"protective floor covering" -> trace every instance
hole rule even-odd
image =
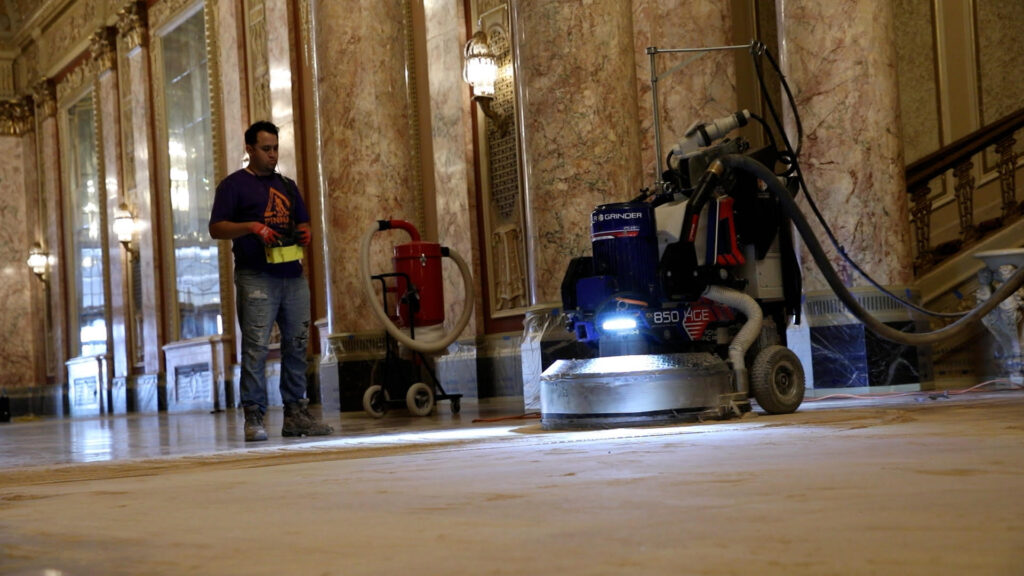
[[[553,574],[852,575],[1023,575],[1024,565],[1024,391],[1012,390],[951,396],[921,394],[874,400],[809,402],[796,414],[781,416],[751,414],[741,420],[672,426],[546,433],[535,419],[477,423],[441,415],[422,420],[341,415],[341,431],[331,438],[253,446],[228,442],[217,448],[97,462],[61,462],[37,441],[40,466],[23,462],[0,471],[0,574],[32,575],[213,574],[365,575],[398,574],[493,575]],[[5,462],[17,461],[7,442],[27,423],[0,427]],[[239,421],[229,413],[225,427],[234,429]],[[373,422],[387,429],[374,435]]]

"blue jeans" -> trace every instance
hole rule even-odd
[[[276,278],[262,272],[236,268],[235,277],[238,322],[241,328],[242,346],[240,393],[242,406],[257,405],[265,414],[267,407],[267,386],[265,369],[273,325],[277,322],[281,335],[281,366],[280,391],[284,404],[297,402],[305,397],[306,389],[307,348],[310,323],[310,295],[308,283],[304,277],[290,278]]]

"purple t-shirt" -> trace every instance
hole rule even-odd
[[[260,222],[282,234],[289,234],[296,225],[310,222],[309,214],[294,182],[277,173],[266,176],[258,176],[242,168],[229,175],[221,181],[216,190],[210,221],[211,224],[222,221],[239,222],[255,221]],[[257,235],[249,233],[232,240],[232,248],[236,268],[264,271],[276,277],[299,277],[302,273],[301,261],[272,264],[267,263],[263,242]]]

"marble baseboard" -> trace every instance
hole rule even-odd
[[[124,414],[128,412],[127,389],[128,391],[127,380],[124,378],[114,378],[110,383],[105,395],[105,413],[112,414]]]
[[[9,417],[13,420],[20,418],[36,416],[61,417],[71,414],[68,404],[63,384],[32,386],[8,389],[4,392],[8,399]]]
[[[345,361],[338,364],[338,391],[334,394],[338,399],[339,411],[362,411],[362,395],[374,379],[377,360],[362,359],[364,360]],[[321,394],[325,396],[331,393],[324,390],[322,382],[321,389]]]
[[[428,357],[434,368],[435,375],[447,394],[460,394],[465,398],[521,397],[523,393],[523,358],[521,350],[522,338],[517,334],[484,337],[478,341],[455,343],[445,355]],[[398,382],[428,381],[430,376],[422,372],[416,373],[417,367],[408,359],[393,360],[393,366],[386,366],[382,350],[374,355],[359,347],[359,351],[347,359],[344,353],[339,354],[336,362],[324,362],[318,372],[324,408],[328,410],[362,411],[362,395],[371,383],[382,384],[387,369],[392,371],[391,378]],[[555,342],[549,348],[563,349],[565,345]],[[546,350],[550,346],[546,343],[541,346]],[[545,358],[552,356],[545,352]]]
[[[478,352],[476,361],[477,383],[477,397],[482,398],[509,397],[522,396],[523,387],[521,346],[522,340],[518,334],[514,336],[507,336],[491,340],[485,343]]]
[[[151,413],[159,411],[160,407],[160,378],[156,375],[143,375],[130,378],[127,382],[126,398],[129,412]]]
[[[212,411],[216,408],[219,391],[215,390],[215,383],[209,361],[186,365],[182,364],[173,367],[173,371],[168,373],[162,389],[164,401],[161,408],[171,413],[199,411]]]
[[[155,375],[141,375],[124,378],[114,378],[110,386],[96,393],[98,400],[90,405],[90,410],[73,411],[71,405],[70,387],[62,384],[22,387],[6,391],[9,403],[11,419],[38,416],[53,417],[76,416],[96,416],[102,414],[120,414],[136,412],[155,412],[159,411],[158,388],[159,377]]]
[[[932,381],[928,349],[897,344],[880,338],[860,324],[844,324],[827,326],[811,327],[810,331],[814,384],[814,388],[850,388],[894,386]],[[906,332],[914,332],[915,322],[901,322],[886,322],[891,327]]]
[[[383,385],[390,383],[398,392],[415,382],[430,382],[431,378],[424,368],[407,359],[397,359],[386,365],[384,358],[374,359],[364,358],[321,365],[319,385],[324,410],[337,410],[343,412],[363,411],[362,398],[367,388],[373,383]],[[454,361],[441,358],[428,359],[433,363],[434,374],[447,394],[461,394],[465,397],[477,397],[475,360],[461,357]],[[324,373],[331,369],[336,370],[336,375]]]
[[[267,390],[267,401],[269,407],[280,407],[284,405],[280,392],[281,365],[279,359],[268,359],[265,368],[265,379]],[[236,364],[231,367],[232,379],[223,384],[222,396],[226,405],[234,407],[238,407],[240,400],[240,393],[241,369],[240,365]],[[307,380],[316,380],[311,373],[307,375]],[[309,386],[307,382],[307,395],[309,395]]]

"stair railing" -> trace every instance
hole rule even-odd
[[[1024,127],[1024,109],[1020,109],[908,165],[906,169],[907,190],[911,197],[911,210],[916,252],[914,266],[916,275],[920,275],[989,234],[1020,218],[1024,210],[1024,204],[1017,202],[1015,179],[1018,159],[1023,155],[1014,151],[1016,143],[1015,134]],[[1001,200],[1001,216],[979,223],[974,222],[974,197],[976,189],[974,166],[975,158],[991,146],[996,154]],[[946,195],[944,189],[933,195],[930,184],[948,172],[952,172],[954,183],[953,199],[956,203],[959,228],[959,238],[936,246],[931,246],[932,215],[938,201]]]

